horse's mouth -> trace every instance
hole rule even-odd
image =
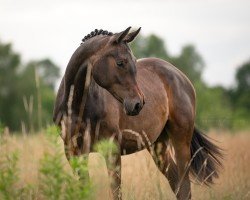
[[[124,111],[126,115],[131,116],[135,116],[139,114],[139,112],[130,112],[126,111],[125,107],[124,110]]]

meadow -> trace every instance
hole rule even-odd
[[[57,137],[56,146],[51,144],[50,139],[43,132],[36,134],[26,135],[20,134],[10,135],[6,133],[2,135],[0,150],[1,154],[0,165],[0,199],[74,199],[72,195],[76,189],[82,190],[77,179],[66,179],[62,177],[62,173],[74,177],[72,170],[68,162],[63,153],[63,145],[61,139]],[[250,149],[250,132],[230,133],[223,131],[210,131],[209,135],[218,141],[218,143],[225,151],[224,169],[221,171],[221,175],[212,187],[202,186],[192,183],[193,199],[208,200],[212,199],[219,200],[250,199]],[[132,200],[175,199],[174,195],[166,179],[157,169],[150,155],[146,150],[140,152],[122,157],[122,186],[123,198],[126,200]],[[109,199],[109,181],[105,162],[103,157],[97,153],[90,153],[88,164],[90,178],[92,183],[93,190],[91,190],[92,195],[88,195],[87,199]],[[70,189],[66,198],[60,194],[60,188],[65,180],[72,184]],[[8,155],[18,155],[15,166],[15,158]],[[10,188],[4,188],[2,184],[9,185]],[[9,166],[6,173],[6,164]],[[64,169],[59,169],[61,165]],[[54,155],[49,158],[48,155]],[[52,193],[58,193],[58,196]],[[53,175],[55,179],[51,179]],[[59,192],[55,190],[59,188]]]
[[[97,153],[90,154],[88,165],[85,158],[75,158],[69,163],[64,154],[64,149],[61,138],[48,135],[48,129],[32,134],[28,134],[40,130],[48,124],[52,123],[51,118],[55,100],[55,92],[58,85],[58,80],[61,79],[60,68],[55,61],[47,58],[36,59],[24,62],[21,52],[16,52],[12,43],[0,41],[0,154],[0,200],[53,200],[96,199],[105,200],[110,198],[109,180],[104,157]],[[250,94],[249,88],[250,64],[249,58],[239,66],[235,66],[235,79],[230,87],[219,85],[212,86],[202,79],[206,68],[205,60],[194,45],[185,43],[178,54],[171,54],[171,50],[167,46],[164,39],[154,33],[147,35],[143,33],[131,44],[131,48],[136,58],[158,57],[170,62],[187,75],[194,85],[197,95],[197,109],[196,124],[205,129],[215,128],[207,133],[217,141],[219,146],[225,150],[224,168],[221,172],[220,178],[210,187],[202,186],[192,183],[192,198],[200,200],[233,200],[250,199],[250,122],[250,108],[249,104]],[[158,170],[147,151],[143,151],[122,157],[122,186],[123,200],[154,200],[176,199],[167,180]],[[104,152],[110,148],[110,144],[103,142],[99,147],[100,152]],[[247,131],[229,132],[221,129],[230,130],[249,130]],[[6,126],[14,132],[9,133],[8,129],[2,130]],[[88,180],[88,170],[90,177],[90,184]],[[213,74],[211,80],[215,79]],[[80,179],[77,174],[81,174]]]

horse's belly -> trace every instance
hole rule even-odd
[[[163,84],[160,80],[157,75],[151,74],[147,76],[146,72],[140,74],[137,81],[140,88],[145,96],[145,104],[141,111],[138,115],[134,116],[129,116],[122,112],[120,118],[120,129],[122,133],[124,140],[129,140],[128,145],[137,145],[137,142],[132,142],[136,137],[132,136],[138,134],[145,140],[150,141],[151,144],[158,138],[164,127],[167,121],[169,112],[168,109],[168,100],[167,96],[166,91]]]

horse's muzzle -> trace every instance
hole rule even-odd
[[[133,116],[138,115],[143,107],[144,103],[145,105],[144,97],[143,99],[135,98],[137,99],[128,100],[130,99],[125,99],[123,103],[124,105],[124,110],[127,115]]]

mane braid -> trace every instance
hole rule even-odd
[[[87,35],[82,39],[82,43],[80,44],[82,44],[89,39],[96,36],[97,35],[107,35],[112,36],[113,34],[114,33],[105,30],[99,29],[101,30],[96,29],[95,30],[91,32],[91,33]]]

